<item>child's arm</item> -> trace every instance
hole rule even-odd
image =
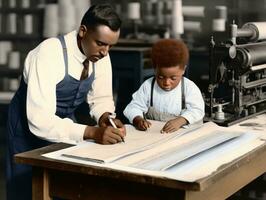
[[[150,81],[149,79],[145,81],[136,92],[132,95],[132,99],[131,101],[126,107],[123,112],[123,113],[130,123],[134,124],[133,122],[136,117],[138,116],[142,117],[144,111],[145,113],[148,109],[149,104],[148,102],[150,98],[150,94],[149,96],[150,91],[151,79]]]
[[[139,130],[144,131],[148,129],[151,125],[151,122],[147,121],[147,120],[140,116],[136,116],[133,121],[133,125]]]
[[[180,116],[184,117],[188,122],[188,124],[193,124],[203,119],[205,113],[204,111],[205,107],[203,98],[202,97],[200,89],[199,89],[195,83],[187,79],[186,78],[185,87],[185,98],[186,108],[181,111]]]
[[[167,122],[166,123],[163,128],[162,127],[161,133],[170,133],[176,131],[181,127],[187,124],[188,124],[188,122],[184,117],[180,116],[177,117],[177,118],[170,120]]]

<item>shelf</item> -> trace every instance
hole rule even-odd
[[[9,104],[14,95],[15,92],[9,91],[0,91],[0,104]]]
[[[40,15],[44,13],[41,12],[43,12],[43,8],[0,8],[0,13],[3,14],[15,13],[18,14],[36,14]]]
[[[8,7],[8,0],[5,0],[0,10],[1,20],[0,24],[1,28],[0,36],[1,50],[4,50],[2,56],[5,56],[6,61],[9,61],[11,58],[9,53],[13,51],[19,52],[19,57],[14,57],[18,63],[19,68],[15,69],[9,68],[9,64],[4,64],[0,64],[0,82],[1,86],[0,97],[0,104],[8,104],[14,93],[12,91],[17,89],[17,85],[19,85],[20,79],[22,75],[23,69],[23,62],[27,54],[31,49],[35,48],[37,44],[44,40],[42,35],[43,31],[43,26],[44,8],[38,7],[35,1],[30,1],[30,7],[26,8],[21,7],[20,1],[16,0],[17,7],[12,8]],[[8,41],[8,47],[6,47],[4,41]],[[2,63],[5,61],[2,58]]]
[[[43,17],[44,12],[43,8],[34,7],[24,8],[18,7],[12,8],[6,7],[2,7],[1,9],[0,7],[0,12],[2,16],[2,20],[0,26],[2,26],[2,31],[0,34],[0,41],[6,40],[10,40],[16,42],[22,42],[35,41],[40,42],[42,39],[42,27],[41,25]],[[31,15],[32,19],[27,22],[31,22],[30,27],[31,24],[32,31],[30,34],[26,34],[24,28],[26,22],[25,21],[24,16],[26,16],[27,15]],[[14,14],[17,16],[14,20],[13,26],[16,27],[15,33],[10,33],[9,27],[10,28],[8,23],[12,24],[9,18],[8,19],[9,14]]]
[[[28,34],[30,35],[23,34],[25,35],[21,34],[17,35],[19,34],[10,35],[12,34],[0,34],[0,41],[7,40],[19,40],[17,41],[22,40],[31,40],[29,41],[36,40],[42,40],[43,38],[42,36],[35,34]]]
[[[22,71],[23,70],[17,69],[12,69],[5,67],[7,66],[0,65],[0,75],[1,79],[2,77],[17,78],[21,75]]]
[[[148,40],[134,39],[130,39],[120,38],[118,41],[117,46],[124,47],[150,47],[152,46],[154,41]]]

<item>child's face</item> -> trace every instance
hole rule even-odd
[[[179,83],[184,73],[184,71],[182,68],[181,70],[179,66],[175,66],[171,67],[160,68],[158,66],[155,71],[157,84],[164,90],[166,91],[170,91],[176,87]]]

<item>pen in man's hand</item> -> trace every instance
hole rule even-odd
[[[113,127],[117,129],[117,127],[111,115],[108,116],[109,121]],[[122,142],[126,142],[124,140],[124,137],[122,137]]]

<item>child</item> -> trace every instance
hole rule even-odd
[[[176,131],[181,127],[188,124],[192,124],[201,120],[204,116],[204,102],[200,90],[195,84],[195,83],[183,76],[189,58],[189,54],[187,46],[182,41],[173,39],[163,39],[153,44],[151,55],[152,63],[155,70],[155,77],[152,77],[146,80],[132,96],[132,101],[127,106],[124,111],[124,114],[135,127],[140,130],[146,130],[151,126],[151,122],[146,120],[146,118],[166,122],[161,131],[163,133],[168,133]]]

